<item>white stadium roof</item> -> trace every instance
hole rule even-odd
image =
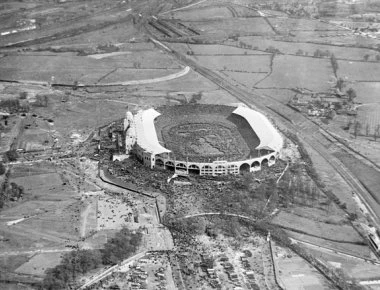
[[[146,151],[156,155],[156,154],[167,153],[172,152],[160,145],[157,136],[156,130],[154,124],[154,119],[158,117],[161,114],[152,108],[144,111],[139,111],[135,117],[135,124],[137,137],[137,141],[140,147]]]
[[[243,107],[241,106],[234,110],[233,113],[241,116],[246,119],[246,120],[257,135],[261,143],[256,147],[257,150],[264,149],[278,151],[283,147],[283,140],[281,136],[275,128],[267,118],[262,114],[258,112],[247,107]]]

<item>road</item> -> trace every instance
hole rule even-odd
[[[123,266],[141,258],[148,253],[145,251],[140,253],[139,253],[123,261],[122,261],[120,265],[115,265],[109,268],[105,271],[97,275],[84,284],[79,288],[77,289],[85,289],[98,282],[109,276],[115,272],[119,271]]]
[[[237,214],[230,213],[216,212],[209,212],[207,213],[199,213],[190,215],[182,216],[184,217],[179,217],[178,220],[190,218],[206,216],[219,215],[234,217],[236,217],[252,221],[252,222],[256,222],[258,220],[250,217],[249,217]]]

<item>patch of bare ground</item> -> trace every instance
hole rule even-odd
[[[309,248],[308,247],[308,251],[312,254],[319,257],[321,259],[326,263],[331,265],[337,269],[346,272],[349,276],[359,280],[374,280],[379,278],[379,273],[380,265],[374,265],[370,263],[358,260],[358,259],[345,256],[336,253],[319,251],[315,249]]]

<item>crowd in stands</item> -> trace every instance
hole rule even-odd
[[[212,162],[218,160],[224,160],[229,161],[242,160],[258,156],[258,152],[254,149],[260,144],[258,138],[246,120],[240,116],[233,114],[235,107],[220,105],[191,104],[193,105],[185,105],[167,106],[156,108],[162,114],[154,120],[158,139],[163,146],[172,151],[171,158],[178,160],[186,160],[196,162]]]

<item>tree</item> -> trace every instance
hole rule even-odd
[[[376,55],[375,59],[377,59],[375,60],[379,62],[380,60],[380,55],[378,55],[380,54]]]
[[[359,133],[361,128],[361,124],[360,122],[356,120],[354,124],[354,133],[355,139]]]
[[[3,175],[6,171],[6,169],[3,163],[1,161],[0,164],[0,175]]]
[[[48,96],[46,95],[39,95],[39,93],[36,97],[36,102],[33,104],[36,106],[43,107],[47,107],[48,105]]]
[[[317,49],[314,53],[314,55],[313,56],[318,58],[322,57],[322,53],[320,49]]]
[[[126,228],[124,228],[116,234],[114,238],[107,243],[102,251],[102,258],[104,264],[116,264],[132,255],[136,250],[141,241],[142,235],[140,232],[133,232]]]
[[[366,123],[365,132],[366,130],[366,135],[368,138],[369,135],[370,127],[368,123]]]
[[[330,58],[330,61],[335,75],[337,75],[337,71],[339,67],[338,68],[338,63],[336,58],[334,54],[332,54]]]
[[[296,55],[303,55],[304,53],[302,49],[298,49],[296,53]]]
[[[12,161],[16,161],[18,157],[18,155],[16,151],[17,150],[9,150],[11,151],[7,151],[6,154],[7,159],[12,162]]]
[[[354,100],[357,96],[356,91],[354,89],[350,88],[349,88],[346,93],[347,93],[348,99],[351,102],[355,101]]]
[[[380,138],[380,124],[379,124],[375,127],[374,132],[374,140],[376,141],[379,136]]]
[[[341,91],[343,89],[344,85],[344,80],[341,78],[339,78],[338,80],[337,78],[336,87],[337,88]]]
[[[368,54],[364,55],[363,59],[366,61],[368,61],[368,60],[370,56],[371,55]]]

